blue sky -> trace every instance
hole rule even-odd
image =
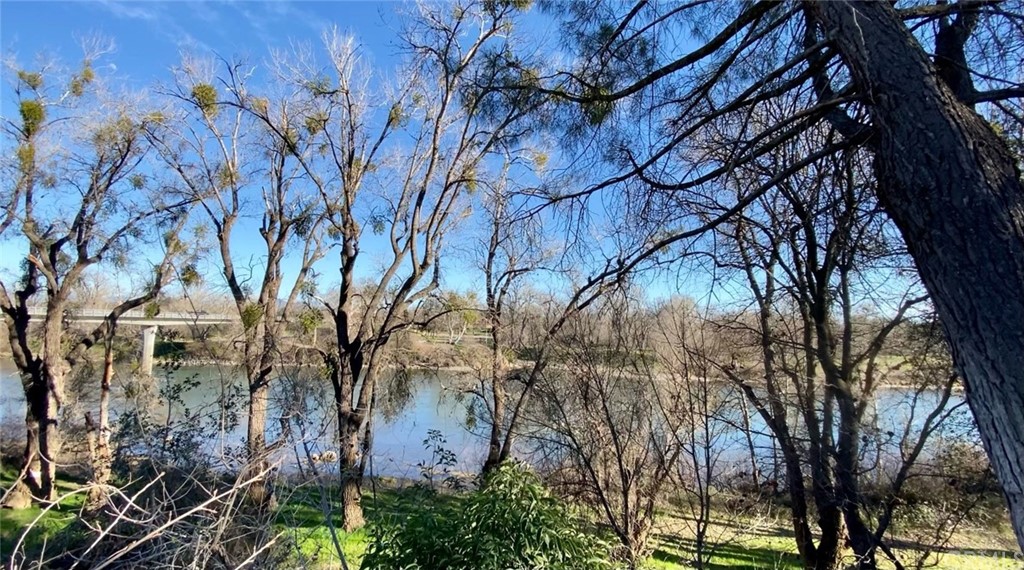
[[[196,1],[102,0],[73,2],[5,0],[0,6],[0,38],[5,52],[15,51],[23,60],[41,52],[48,52],[70,61],[80,54],[77,38],[99,34],[114,40],[118,49],[106,59],[117,66],[117,72],[140,87],[167,77],[168,69],[177,62],[181,50],[212,51],[229,58],[238,55],[257,60],[265,57],[271,48],[288,46],[289,42],[316,40],[324,29],[334,25],[358,38],[377,63],[384,63],[396,52],[392,40],[395,23],[394,13],[402,4],[394,2],[323,1],[319,2],[259,1],[238,0],[225,2]]]
[[[400,13],[413,8],[408,2],[330,1],[309,2],[236,0],[223,2],[204,1],[98,0],[74,2],[4,0],[0,5],[0,46],[6,55],[14,55],[21,64],[29,66],[38,53],[71,66],[77,65],[82,55],[81,39],[96,36],[112,40],[116,49],[99,60],[96,71],[136,91],[171,80],[171,68],[180,62],[181,53],[216,54],[227,59],[243,58],[258,65],[276,48],[287,48],[294,42],[307,42],[316,46],[323,31],[335,25],[342,33],[353,35],[361,45],[364,61],[382,70],[394,69],[400,58],[396,37],[400,24]],[[444,285],[455,289],[480,291],[482,280],[468,251],[465,243],[444,260]],[[548,39],[544,49],[557,51],[556,19],[534,9],[528,19],[531,33]],[[247,244],[253,242],[255,228],[237,228],[235,257],[243,260],[262,253],[258,250],[247,251]],[[337,279],[337,257],[332,252],[317,266],[323,277],[321,286],[328,289]],[[8,240],[0,248],[16,255],[1,255],[0,270],[10,276],[22,251]],[[675,280],[663,274],[647,292],[657,298],[676,292]],[[211,258],[201,269],[210,284],[219,285],[217,262]],[[16,114],[11,97],[0,97],[0,115]],[[297,270],[297,258],[286,261],[286,276]]]
[[[28,69],[37,55],[72,67],[80,63],[82,38],[99,37],[112,41],[115,49],[96,62],[97,73],[132,90],[143,90],[171,80],[171,68],[179,64],[183,51],[200,55],[215,54],[230,60],[241,58],[260,66],[274,49],[288,49],[293,43],[307,43],[316,48],[322,33],[333,26],[359,42],[363,61],[386,73],[398,65],[401,58],[396,38],[402,13],[416,8],[410,3],[398,2],[322,1],[312,2],[235,0],[223,2],[201,1],[100,0],[73,2],[4,0],[0,5],[0,48]],[[444,285],[458,290],[478,290],[482,279],[475,271],[466,246],[445,260]],[[249,249],[256,228],[240,226],[235,232],[235,259],[246,259],[263,254],[260,248]],[[0,244],[0,271],[10,278],[22,253],[20,246],[8,240]],[[323,277],[321,286],[328,289],[337,279],[337,257],[332,252],[317,266]],[[7,92],[0,100],[0,115],[16,116],[15,100]],[[532,28],[543,35],[546,25],[555,26],[554,20],[540,14],[530,17]],[[212,281],[217,281],[218,265],[212,257],[200,270]],[[285,261],[286,278],[297,270],[297,258]],[[363,252],[372,258],[372,244]],[[373,267],[369,262],[362,269]]]

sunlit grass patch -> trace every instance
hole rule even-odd
[[[47,508],[34,504],[26,509],[0,509],[0,555],[5,563],[13,553],[21,553],[31,558],[43,548],[68,539],[65,534],[78,519],[86,498],[86,491],[77,492],[81,486],[79,482],[62,479],[57,483],[58,504]],[[5,464],[0,470],[0,496],[7,491],[16,480],[18,472]]]

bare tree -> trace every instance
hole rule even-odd
[[[517,124],[524,112],[524,94],[510,94],[495,88],[504,69],[493,64],[511,49],[509,32],[518,8],[509,3],[469,3],[456,9],[419,7],[404,40],[412,55],[400,83],[380,96],[373,92],[377,78],[361,66],[354,42],[335,33],[325,35],[329,69],[318,69],[308,57],[281,67],[282,76],[305,98],[286,124],[276,125],[252,97],[236,102],[263,120],[294,155],[323,200],[328,234],[338,244],[341,280],[336,299],[323,301],[333,317],[336,334],[334,348],[323,353],[334,389],[338,424],[345,527],[350,530],[364,524],[360,503],[361,457],[369,452],[367,430],[384,351],[393,335],[430,318],[416,313],[417,305],[439,286],[440,260],[448,235],[467,217],[467,199],[489,175],[487,157],[495,153],[515,154],[518,142],[526,133]],[[368,231],[381,237],[386,247],[380,259],[367,259],[362,252]],[[378,271],[366,290],[359,292],[357,268],[375,261]]]
[[[477,395],[485,405],[489,427],[488,452],[481,471],[486,473],[498,465],[501,457],[503,432],[507,429],[509,401],[514,395],[516,374],[511,371],[510,359],[517,350],[524,350],[523,335],[515,333],[515,294],[522,289],[526,277],[540,269],[546,254],[537,242],[540,232],[536,219],[526,215],[524,203],[517,200],[507,173],[494,188],[489,188],[484,199],[488,233],[486,237],[482,268],[485,280],[486,327],[491,340],[490,369],[481,375],[481,385]],[[520,315],[518,319],[524,327],[526,317]],[[533,315],[534,320],[542,321],[540,315]]]
[[[33,496],[45,500],[53,499],[57,463],[61,451],[60,424],[67,375],[93,345],[109,337],[120,316],[157,298],[161,288],[172,276],[171,265],[186,249],[180,233],[186,219],[183,201],[167,200],[159,177],[143,166],[150,149],[144,131],[164,119],[160,112],[146,113],[145,104],[129,96],[106,92],[93,69],[95,51],[90,51],[80,69],[66,78],[52,68],[33,71],[11,66],[20,119],[4,118],[4,136],[17,153],[5,158],[3,239],[19,239],[23,248],[20,279],[15,283],[0,282],[0,308],[3,312],[14,357],[28,401],[24,477]],[[130,297],[121,299],[98,326],[82,336],[70,337],[65,315],[72,292],[86,273],[103,263],[113,267],[130,265],[129,246],[142,260],[155,259],[153,266],[139,268],[145,277]],[[30,312],[40,295],[44,301],[41,346],[29,337]],[[156,242],[141,248],[147,236]]]
[[[746,402],[740,392],[722,380],[712,362],[722,362],[727,345],[721,335],[716,334],[717,325],[713,316],[704,313],[690,300],[675,300],[660,306],[648,325],[652,330],[652,348],[657,364],[656,414],[668,425],[676,427],[672,433],[680,452],[674,470],[686,513],[683,521],[693,535],[693,565],[698,568],[706,568],[720,548],[755,528],[763,511],[768,510],[761,498],[762,490],[773,491],[776,485],[771,479],[762,484],[758,476],[760,451],[754,446],[751,424],[746,418]],[[735,473],[741,460],[728,458],[742,444],[749,448],[750,472]],[[729,491],[740,491],[734,497]]]
[[[186,197],[199,203],[214,229],[220,266],[242,327],[242,366],[248,385],[247,455],[251,470],[266,471],[268,453],[285,441],[268,446],[266,440],[269,394],[276,367],[286,353],[284,327],[291,320],[298,297],[314,277],[312,266],[324,256],[323,206],[291,146],[277,134],[293,128],[293,113],[301,113],[303,101],[281,97],[273,99],[251,95],[247,83],[252,72],[244,63],[226,63],[226,73],[216,80],[210,77],[214,63],[187,56],[176,71],[176,81],[168,94],[177,102],[180,115],[149,133],[166,165],[177,174]],[[258,234],[262,247],[262,257],[254,262],[238,259],[233,246],[248,230]],[[247,488],[259,504],[271,499],[260,482]],[[283,265],[293,256],[298,263],[296,275],[286,277]],[[255,116],[237,103],[247,101],[261,115]],[[251,216],[260,220],[259,226],[250,230],[245,219]],[[228,103],[222,101],[218,90],[230,92]],[[288,256],[293,247],[299,254]]]
[[[774,434],[782,449],[798,546],[806,567],[831,568],[837,565],[844,525],[860,568],[875,568],[877,550],[899,563],[884,539],[887,521],[873,525],[863,490],[869,405],[892,370],[880,357],[893,331],[908,320],[908,313],[924,310],[927,298],[913,279],[899,244],[892,242],[887,220],[874,203],[872,180],[861,168],[855,152],[814,164],[781,182],[735,221],[720,227],[719,264],[734,269],[745,280],[756,317],[751,325],[738,318],[731,326],[736,330],[748,330],[758,364],[751,353],[714,366],[740,388]],[[958,377],[950,371],[934,373],[923,385],[942,394],[921,431],[913,430],[912,453],[904,457],[900,468],[910,470],[929,436],[950,413],[946,406]],[[786,145],[736,170],[736,183],[757,185],[805,152],[803,145]],[[815,546],[805,513],[803,463],[808,464],[821,537]],[[869,304],[884,308],[886,316],[867,321],[857,319],[857,312]],[[890,493],[897,496],[903,481],[897,475]],[[799,431],[789,426],[796,419]]]
[[[553,351],[555,360],[538,383],[529,421],[533,428],[535,453],[543,455],[542,465],[553,471],[548,478],[567,495],[578,496],[594,505],[622,545],[630,568],[640,567],[648,553],[648,539],[654,525],[656,510],[682,449],[676,439],[679,416],[658,414],[658,382],[648,361],[652,356],[648,316],[621,292],[604,296],[601,302],[573,316],[559,334]]]

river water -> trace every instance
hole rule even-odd
[[[482,427],[471,419],[470,403],[473,397],[465,394],[466,379],[453,372],[419,370],[382,381],[374,416],[371,470],[377,475],[418,479],[421,465],[434,462],[439,446],[454,453],[455,464],[450,466],[451,471],[476,472],[487,451]],[[186,426],[175,437],[194,437],[207,451],[237,458],[245,438],[245,383],[235,369],[229,366],[205,366],[155,371],[154,377],[143,381],[116,379],[111,413],[116,416],[128,410],[142,410],[156,427],[175,422]],[[327,382],[316,378],[314,367],[295,371],[275,386],[268,416],[268,440],[272,440],[281,433],[280,416],[287,415],[292,445],[283,446],[278,456],[287,470],[306,463],[307,455],[336,450],[331,390]],[[928,410],[939,400],[936,392],[917,394],[907,389],[892,388],[880,390],[868,414],[877,441],[889,441],[874,451],[894,459],[900,454],[898,438],[907,424],[918,430]],[[17,437],[23,425],[25,401],[14,365],[0,360],[0,421],[5,437]],[[738,412],[723,420],[726,426],[714,441],[719,460],[740,466],[746,457],[748,443],[742,431],[733,426],[742,425],[742,416]],[[933,440],[931,454],[950,441],[975,438],[967,406],[960,406]],[[757,454],[768,464],[774,448],[763,423],[753,412],[748,418]],[[82,396],[72,406],[71,417],[81,419],[86,411],[95,409],[94,397]],[[94,395],[98,387],[87,385],[75,392]],[[963,404],[962,397],[954,394],[948,406]],[[423,441],[433,433],[434,439],[430,446]]]

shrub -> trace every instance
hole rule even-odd
[[[536,476],[518,465],[503,465],[489,477],[482,488],[464,497],[426,501],[401,519],[393,518],[377,524],[371,530],[371,541],[362,565],[363,570],[385,569],[478,570],[530,569],[535,570],[583,570],[612,568],[607,559],[607,545],[596,537],[581,530],[581,524],[564,505],[547,491]]]

